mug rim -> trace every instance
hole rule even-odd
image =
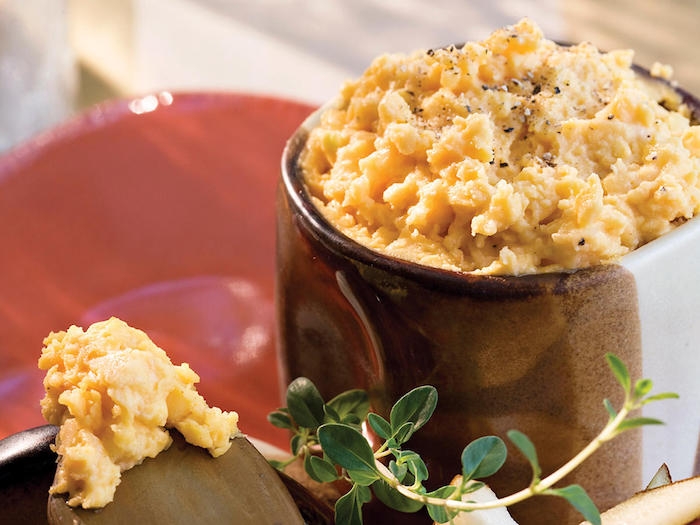
[[[425,265],[379,252],[365,246],[346,235],[330,223],[313,203],[302,177],[298,160],[311,130],[318,125],[322,113],[336,102],[332,100],[317,109],[306,118],[286,143],[281,157],[281,175],[282,187],[289,198],[290,203],[306,222],[305,229],[328,250],[337,255],[385,272],[397,277],[420,283],[427,287],[438,289],[446,293],[477,295],[489,297],[537,295],[545,289],[556,289],[558,284],[574,276],[602,276],[609,267],[626,268],[625,260],[628,256],[636,262],[638,252],[646,253],[662,239],[681,235],[690,225],[695,224],[700,228],[700,213],[694,216],[683,224],[624,255],[615,262],[568,270],[516,275],[488,275],[456,271]],[[700,125],[700,98],[665,78],[652,76],[648,68],[633,63],[632,68],[637,74],[661,84],[680,96],[680,103],[689,109],[691,124]]]

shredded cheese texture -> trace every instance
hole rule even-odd
[[[112,500],[122,472],[168,448],[172,441],[167,428],[176,428],[190,444],[206,448],[214,458],[229,450],[231,437],[237,433],[238,414],[209,407],[194,385],[199,382],[199,376],[185,363],[175,367],[164,351],[155,345],[144,332],[130,327],[116,317],[92,325],[85,331],[77,326],[46,336],[38,367],[46,372],[44,383],[46,393],[41,402],[42,414],[50,424],[60,425],[55,447],[59,460],[50,494],[68,493],[68,505],[89,508],[103,507]]]
[[[304,180],[316,206],[335,227],[361,244],[388,255],[443,269],[484,274],[522,274],[573,269],[618,261],[620,257],[685,222],[700,211],[700,127],[691,124],[688,111],[672,88],[641,78],[631,67],[634,54],[626,49],[604,53],[587,43],[566,47],[546,39],[534,23],[527,19],[495,32],[485,40],[456,47],[377,57],[361,77],[345,84],[336,102],[323,112],[320,125],[312,130],[300,159]],[[662,77],[670,76],[670,68],[654,65],[653,72]]]

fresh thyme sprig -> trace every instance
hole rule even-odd
[[[286,461],[271,461],[276,468],[283,469],[298,458],[302,458],[306,472],[311,478],[322,483],[344,479],[350,483],[351,489],[337,501],[335,507],[335,525],[353,525],[362,523],[362,506],[371,499],[372,493],[387,506],[405,512],[415,512],[425,506],[432,519],[440,523],[450,522],[458,513],[500,507],[507,507],[536,495],[552,495],[564,498],[592,524],[601,525],[600,513],[583,488],[577,484],[555,489],[555,484],[576,468],[605,443],[627,430],[645,425],[662,424],[660,420],[643,417],[631,417],[631,413],[650,402],[679,397],[674,392],[651,395],[652,383],[650,379],[640,379],[633,383],[626,365],[614,354],[606,354],[606,362],[626,394],[618,412],[606,398],[603,403],[609,415],[608,422],[594,439],[574,457],[555,472],[543,478],[535,446],[526,435],[516,430],[507,431],[507,437],[527,459],[532,468],[532,479],[527,487],[511,495],[485,502],[463,501],[463,496],[477,490],[485,484],[481,480],[495,474],[507,460],[507,450],[504,441],[496,436],[480,437],[466,446],[461,457],[461,483],[428,491],[422,484],[429,477],[426,465],[418,454],[402,447],[413,434],[428,422],[437,405],[438,395],[434,386],[421,386],[413,389],[398,400],[391,410],[388,421],[378,414],[369,412],[369,399],[366,392],[357,389],[344,392],[326,403],[313,383],[308,378],[298,378],[289,385],[286,394],[287,406],[271,413],[268,418],[273,425],[293,431],[290,445],[293,456]],[[385,441],[374,451],[362,432],[362,423],[368,424],[377,436]],[[381,461],[391,457],[387,465]]]

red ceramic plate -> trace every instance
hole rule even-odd
[[[283,447],[287,438],[268,424],[265,415],[280,404],[274,333],[273,310],[275,192],[281,152],[286,140],[313,107],[273,98],[233,94],[167,94],[134,101],[119,101],[100,106],[0,158],[0,438],[43,423],[38,404],[43,395],[42,374],[36,367],[45,335],[75,324],[84,325],[114,315],[145,331],[178,362],[187,361],[201,376],[200,390],[210,403],[239,412],[242,431]]]

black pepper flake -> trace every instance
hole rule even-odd
[[[583,246],[587,243],[586,242],[585,238],[581,238],[578,242],[578,246]]]
[[[504,168],[509,166],[510,165],[506,162],[501,162],[499,165],[500,168]]]
[[[466,104],[465,107],[468,113],[471,113],[472,111],[471,106],[468,104]]]
[[[482,90],[486,91],[490,88],[487,85],[483,84],[482,84],[481,89],[482,87]]]
[[[555,86],[554,89],[554,93],[556,94],[560,94],[561,92],[560,88],[557,86]]]
[[[608,120],[610,120],[614,119],[614,115],[613,114],[609,114],[607,117]]]
[[[435,52],[435,50],[433,49],[428,49],[426,52],[427,55],[430,56],[434,56]]]
[[[514,127],[507,127],[509,128],[505,128],[504,131],[505,133],[509,133],[513,131],[514,131]]]
[[[537,84],[536,86],[535,84],[532,94],[535,95],[539,94],[541,91],[541,85]]]
[[[491,165],[492,165],[496,162],[494,160],[490,160],[489,163]]]

